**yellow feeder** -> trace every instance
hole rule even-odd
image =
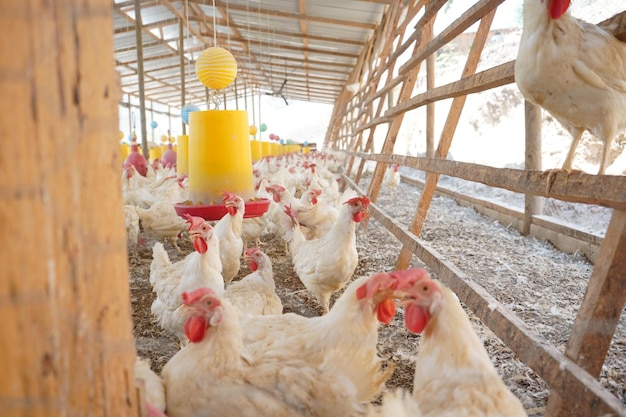
[[[262,150],[262,142],[253,140],[254,141],[250,141],[251,154],[252,162],[255,162],[259,160],[263,157]]]
[[[161,159],[162,154],[162,150],[161,147],[157,146],[155,146],[150,148],[149,149],[149,156],[150,162],[154,161],[156,159]]]
[[[189,113],[190,131],[188,152],[189,176],[189,188],[190,198],[193,204],[215,204],[222,202],[222,193],[226,191],[238,194],[246,201],[254,198],[254,186],[249,135],[248,116],[247,111],[231,110],[208,110]]]
[[[177,168],[177,173],[187,175],[188,177],[189,171],[189,156],[188,152],[189,144],[189,136],[185,135],[179,135],[177,138],[177,163],[176,170]]]
[[[130,149],[128,145],[123,143],[120,143],[120,152],[122,160],[122,165],[130,153]]]
[[[311,153],[310,152],[310,148],[308,147],[303,147],[302,149],[302,153],[305,154]]]
[[[262,157],[266,157],[271,155],[271,143],[269,142],[263,141],[265,142],[261,142],[262,146]]]

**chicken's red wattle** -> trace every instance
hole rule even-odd
[[[393,299],[385,299],[378,304],[376,308],[377,312],[377,317],[379,321],[385,324],[389,324],[392,320],[395,315],[396,309],[395,303]]]
[[[258,264],[254,261],[250,261],[249,264],[250,270],[254,272],[255,271],[258,269]]]
[[[354,214],[353,217],[354,222],[359,222],[364,218],[365,214],[364,212],[358,212]]]
[[[202,254],[206,253],[208,249],[208,245],[206,241],[202,238],[198,236],[196,236],[193,240],[193,245],[195,250],[201,254]]]
[[[408,330],[412,332],[417,334],[422,332],[428,323],[430,316],[424,307],[413,304],[408,304],[405,310],[404,316],[405,324]]]
[[[207,322],[206,317],[202,316],[191,316],[186,322],[184,326],[184,331],[190,342],[195,343],[202,341],[206,332],[207,326]]]
[[[555,20],[560,18],[567,10],[570,4],[570,0],[550,0],[549,9],[549,13],[551,18]]]
[[[237,211],[237,208],[233,206],[229,206],[227,209],[229,214],[232,216],[236,215]]]

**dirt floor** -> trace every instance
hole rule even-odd
[[[548,243],[524,237],[517,232],[447,198],[436,197],[432,203],[421,237],[516,314],[539,335],[563,352],[593,267],[583,256],[565,254],[556,250]],[[178,348],[177,339],[159,328],[152,317],[150,307],[154,297],[148,280],[152,241],[142,248],[136,258],[130,258],[130,281],[134,328],[139,356],[151,358],[153,369],[158,373]],[[534,372],[519,361],[513,353],[470,312],[470,317],[503,380],[522,401],[530,416],[543,416],[549,388]],[[282,240],[265,235],[261,248],[272,260],[277,292],[284,304],[284,311],[310,316],[319,314],[320,310],[315,300],[304,288],[294,271],[290,257],[286,256]],[[413,360],[419,344],[419,337],[406,331],[400,311],[388,326],[381,325],[379,333],[379,355],[387,360],[395,362],[396,367],[387,387],[413,388]],[[372,218],[368,228],[357,232],[359,262],[355,276],[393,270],[400,250],[400,243]],[[623,402],[625,401],[626,319],[623,315],[612,344],[601,377],[601,383]],[[405,227],[411,222],[419,197],[420,189],[402,182],[395,194],[383,189],[376,203]],[[179,255],[169,244],[165,246],[174,262],[193,250],[191,242],[180,240],[183,255]],[[244,265],[238,277],[243,277],[251,271]],[[412,266],[424,266],[417,258],[413,257]],[[359,185],[367,189],[368,180]]]

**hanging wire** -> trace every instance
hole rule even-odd
[[[216,11],[215,0],[213,0],[213,29],[214,43],[214,47],[218,46],[217,45],[217,39],[216,20]]]

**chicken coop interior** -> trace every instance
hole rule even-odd
[[[590,12],[603,6],[582,0],[580,17],[569,0],[62,0],[51,2],[2,2],[0,20],[6,32],[0,41],[0,72],[3,146],[0,169],[10,180],[1,193],[2,278],[0,305],[5,318],[0,343],[5,373],[0,383],[0,415],[10,417],[357,416],[626,417],[626,136],[626,7],[614,1],[615,10],[594,21]],[[272,113],[284,120],[298,102],[328,107],[328,122],[316,138],[281,138],[263,123]],[[524,22],[518,29],[504,29],[493,22],[508,17]],[[511,125],[495,128],[488,120],[511,120]],[[304,124],[313,114],[300,114],[294,122]],[[165,134],[155,143],[158,124]]]

